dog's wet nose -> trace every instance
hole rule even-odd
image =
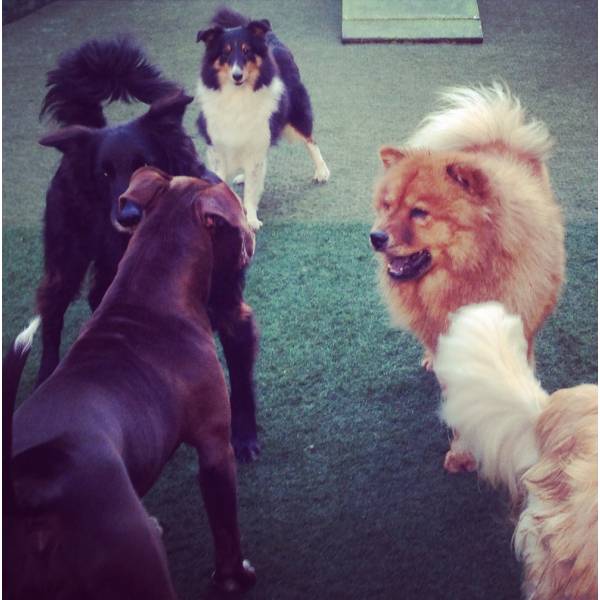
[[[239,71],[233,71],[232,74],[234,81],[239,82],[242,80],[243,76],[243,72]]]
[[[142,209],[138,204],[125,198],[121,198],[119,210],[117,216],[117,220],[120,225],[127,228],[132,227],[138,224],[142,217]]]
[[[370,240],[373,247],[376,251],[381,251],[386,247],[389,237],[387,233],[381,230],[377,230],[370,233]]]

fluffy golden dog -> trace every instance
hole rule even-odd
[[[371,234],[371,242],[380,259],[380,286],[394,323],[412,331],[426,348],[424,365],[430,368],[439,335],[447,330],[449,314],[465,304],[493,300],[500,301],[523,319],[529,354],[532,360],[534,336],[555,305],[563,282],[565,261],[563,219],[552,192],[545,163],[552,141],[545,126],[539,121],[527,120],[519,102],[505,87],[495,84],[489,88],[455,89],[444,95],[447,105],[442,111],[428,116],[403,149],[384,147],[379,151],[385,171],[376,184],[374,199],[376,218]]]
[[[581,385],[547,394],[536,379],[527,359],[527,343],[521,318],[508,314],[500,303],[485,303],[463,307],[452,317],[449,332],[438,340],[434,370],[443,387],[445,398],[441,408],[441,416],[448,425],[460,431],[460,443],[474,455],[480,475],[493,484],[506,486],[520,512],[514,537],[515,549],[524,564],[524,596],[531,600],[589,600],[597,598],[597,528],[598,388],[594,385]]]

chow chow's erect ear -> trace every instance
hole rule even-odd
[[[446,173],[453,181],[472,194],[482,198],[487,194],[488,188],[488,180],[485,174],[478,168],[472,165],[464,163],[453,163],[446,166]]]
[[[380,158],[383,164],[385,169],[387,169],[400,161],[406,157],[406,153],[400,149],[389,146],[383,146],[379,152]]]

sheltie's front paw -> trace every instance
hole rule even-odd
[[[257,231],[259,230],[263,223],[258,218],[255,213],[254,215],[248,215],[247,217],[247,221],[249,226],[252,230]]]
[[[330,171],[324,162],[317,167],[313,176],[313,182],[318,183],[324,183],[328,181],[330,177]]]

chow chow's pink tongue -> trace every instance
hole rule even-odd
[[[406,272],[409,267],[410,260],[410,256],[406,256],[402,257],[396,257],[389,261],[388,266],[388,272],[392,275],[399,277],[404,276]]]
[[[431,266],[431,253],[426,249],[422,250],[406,256],[395,257],[390,260],[388,264],[388,274],[393,278],[403,280],[412,279],[422,276]]]

